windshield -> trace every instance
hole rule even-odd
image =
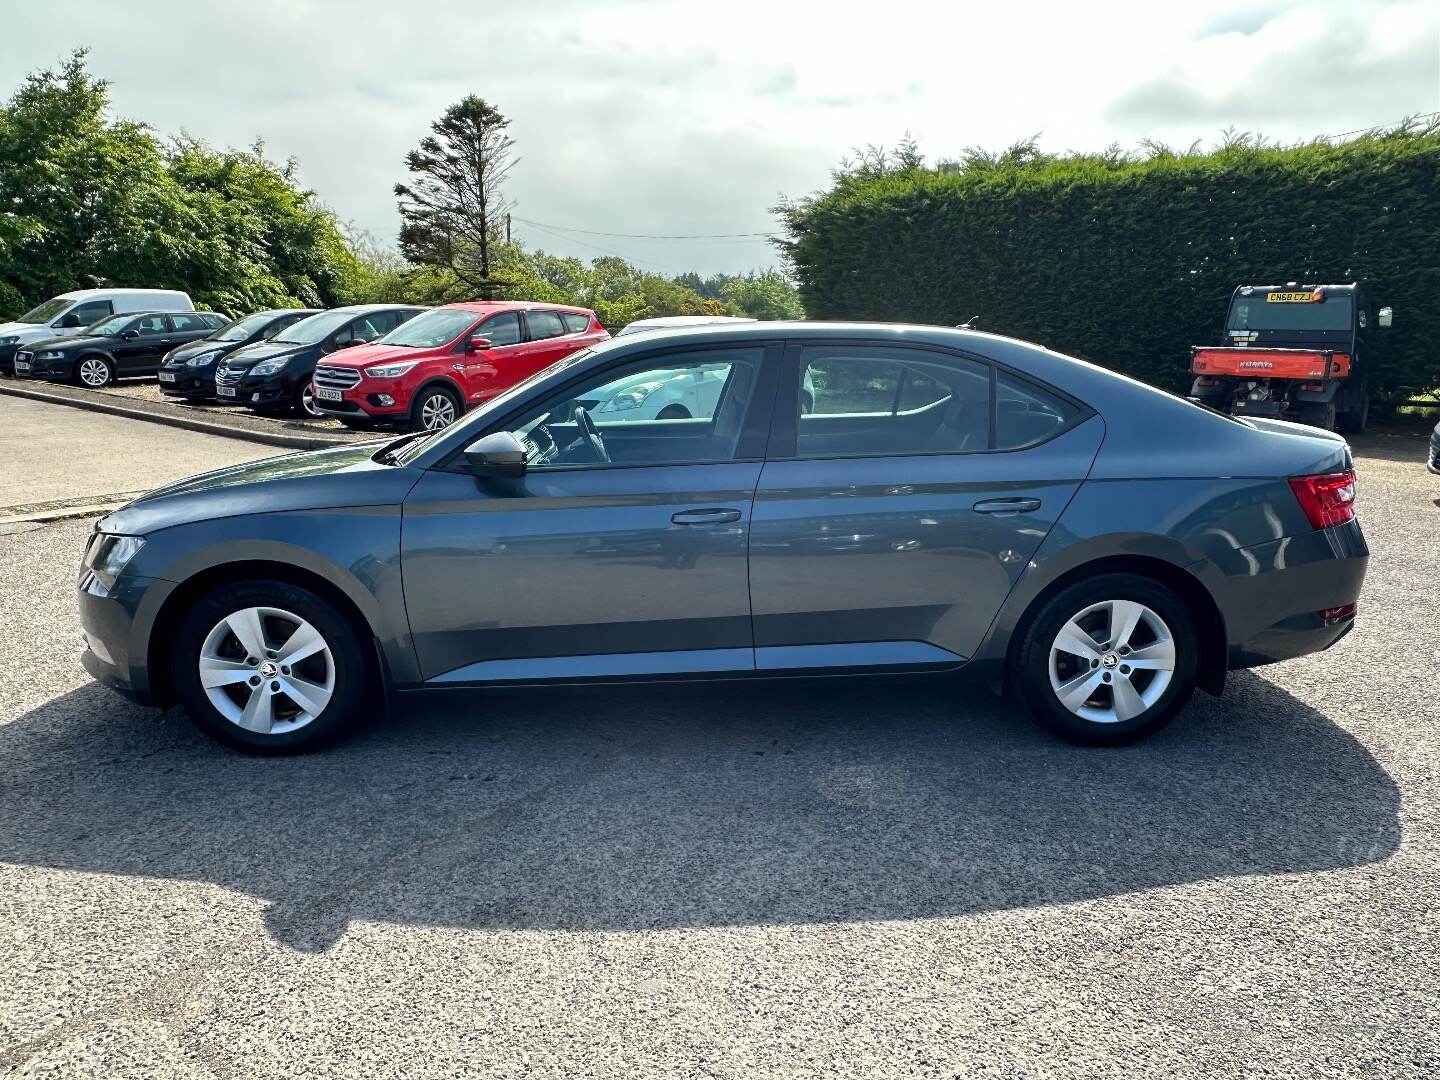
[[[448,427],[440,429],[403,447],[394,459],[399,464],[403,465],[414,459],[423,447],[439,435],[449,436],[460,431],[468,431],[474,434],[499,412],[503,411],[516,397],[541,380],[566,369],[594,354],[594,348],[586,348],[573,353],[516,384],[506,391],[475,408],[462,420]]]
[[[473,311],[435,309],[416,316],[379,340],[378,344],[423,348],[438,348],[451,342],[477,321],[478,315]]]
[[[278,342],[297,344],[317,344],[356,317],[356,311],[333,310],[311,316],[296,323],[271,340]]]
[[[113,336],[119,334],[132,320],[134,316],[130,314],[116,316],[111,316],[94,323],[84,329],[83,334],[93,336]]]
[[[35,324],[48,322],[54,318],[71,305],[74,301],[61,298],[56,298],[47,301],[18,317],[15,321],[22,323]]]
[[[1348,331],[1352,325],[1353,300],[1350,296],[1329,296],[1322,302],[1270,302],[1265,295],[1255,295],[1238,298],[1232,306],[1227,328],[1231,330],[1282,331]]]
[[[209,340],[230,342],[243,341],[255,335],[274,319],[273,315],[261,313],[240,318],[233,321],[208,336]]]

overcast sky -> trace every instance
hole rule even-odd
[[[509,116],[520,160],[509,182],[517,216],[551,228],[516,223],[516,232],[533,247],[585,257],[611,252],[662,271],[742,271],[776,261],[763,239],[650,241],[555,232],[553,226],[610,233],[697,234],[765,232],[776,226],[768,210],[782,193],[799,196],[826,184],[830,168],[855,144],[892,144],[908,130],[933,160],[974,144],[996,150],[1036,132],[1046,150],[1093,149],[1150,137],[1185,146],[1231,125],[1287,140],[1344,132],[1440,109],[1440,4],[1433,0],[1319,0],[1228,3],[1012,2],[731,0],[723,5],[656,0],[331,0],[181,0],[143,4],[98,0],[11,1],[0,41],[0,89],[7,97],[26,72],[55,63],[74,46],[89,46],[93,71],[112,81],[116,113],[228,146],[264,140],[273,156],[298,158],[304,182],[341,216],[392,245],[398,223],[391,188],[403,175],[403,157],[444,108],[469,92],[479,94]]]

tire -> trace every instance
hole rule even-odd
[[[1314,403],[1301,403],[1296,408],[1296,415],[1299,422],[1311,426],[1331,431],[1335,430],[1336,426],[1337,413],[1335,403],[1333,401],[1324,404]]]
[[[1363,392],[1358,408],[1344,411],[1337,414],[1335,431],[1346,434],[1363,434],[1368,424],[1368,416],[1370,408],[1370,400],[1368,392]]]
[[[676,403],[672,403],[661,409],[657,415],[656,419],[661,420],[676,420],[691,419],[692,415],[688,409],[684,406]]]
[[[292,407],[294,412],[298,415],[305,418],[318,419],[325,417],[316,407],[312,381],[306,381],[297,387],[294,396]]]
[[[410,411],[409,431],[439,430],[455,422],[463,414],[463,406],[458,395],[447,387],[439,385],[432,385],[423,388],[413,399]]]
[[[332,604],[309,590],[286,582],[258,580],[224,585],[202,598],[186,613],[179,626],[172,674],[178,697],[195,724],[221,744],[252,754],[306,753],[329,743],[357,724],[371,680],[357,630]],[[318,637],[321,647],[302,656],[294,666],[286,664],[286,646],[297,632],[306,634],[310,650]],[[205,687],[201,672],[202,664],[223,683]]]
[[[92,389],[99,389],[115,383],[115,369],[113,363],[106,357],[96,354],[89,354],[80,357],[75,361],[73,379],[76,384]]]
[[[1011,664],[1010,679],[1038,723],[1068,742],[1092,746],[1118,746],[1144,739],[1169,723],[1188,700],[1195,686],[1200,642],[1194,618],[1184,601],[1165,585],[1136,573],[1104,573],[1065,588],[1045,603],[1029,622]],[[1128,637],[1112,650],[1101,643],[1115,617],[1132,622]],[[1146,668],[1131,668],[1124,659],[1134,653],[1148,653]],[[1086,657],[1084,640],[1074,637],[1076,631],[1088,637],[1095,648]],[[1115,695],[1122,684],[1129,691],[1123,698]],[[1164,669],[1168,651],[1170,668]]]

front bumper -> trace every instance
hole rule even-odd
[[[73,378],[74,362],[65,360],[54,360],[38,362],[32,360],[28,362],[28,367],[23,370],[17,366],[12,357],[11,366],[11,373],[15,378],[57,382],[68,382]]]
[[[162,367],[157,375],[159,389],[165,396],[198,399],[216,397],[214,367],[197,369],[182,365],[177,367]],[[166,381],[163,377],[168,374],[174,376],[174,381]]]
[[[1427,466],[1429,472],[1440,476],[1440,428],[1431,436]]]
[[[90,675],[107,687],[142,705],[156,704],[152,674],[149,669],[149,633],[155,615],[174,586],[171,582],[151,578],[127,578],[123,573],[116,588],[108,591],[87,572],[82,575],[76,592],[80,623],[86,646],[81,658],[82,665]]]
[[[223,404],[265,408],[269,407],[288,406],[293,402],[298,379],[282,372],[271,375],[259,376],[245,375],[234,385],[235,396],[221,395],[221,385],[216,385],[216,400]]]
[[[13,362],[15,354],[22,346],[18,344],[12,344],[0,345],[0,375],[14,376]]]

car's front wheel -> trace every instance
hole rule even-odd
[[[173,673],[174,685],[191,718],[209,735],[232,748],[254,753],[294,753],[312,750],[334,739],[357,721],[365,695],[368,675],[357,631],[332,604],[309,590],[277,580],[223,585],[196,603],[184,617],[178,630]]]
[[[1087,745],[1119,745],[1145,738],[1167,724],[1185,704],[1195,687],[1199,642],[1194,619],[1184,601],[1171,589],[1152,579],[1129,573],[1107,573],[1072,585],[1051,598],[1029,623],[1015,658],[1011,677],[1033,715],[1045,727],[1069,741]]]
[[[77,359],[75,367],[75,379],[80,385],[97,389],[110,385],[115,379],[114,367],[104,356],[90,355]]]
[[[293,409],[297,415],[308,418],[323,418],[325,414],[321,412],[317,406],[313,383],[308,380],[296,387],[293,402]]]
[[[414,431],[439,430],[452,424],[462,414],[462,407],[457,395],[449,389],[439,386],[424,388],[416,397],[411,407],[410,429]]]

